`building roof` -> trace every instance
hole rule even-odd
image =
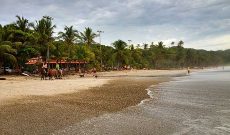
[[[73,61],[62,60],[58,60],[58,63],[61,64],[65,64],[69,63],[74,64],[79,64],[88,63],[84,61],[71,60]],[[39,57],[37,58],[33,58],[29,59],[27,63],[24,63],[28,65],[33,65],[38,63],[42,63],[45,61],[41,61],[43,60]],[[51,61],[50,59],[48,63],[52,64],[56,64],[57,60],[55,59],[51,59]]]

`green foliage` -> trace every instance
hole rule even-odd
[[[17,64],[17,60],[15,56],[14,55],[16,54],[16,50],[11,47],[12,46],[6,45],[0,45],[0,67],[2,67],[2,65],[10,64],[14,66]]]
[[[0,25],[0,42],[4,41],[3,40],[3,28],[1,24]]]
[[[37,36],[38,42],[39,45],[40,43],[40,52],[43,57],[45,57],[45,55],[48,59],[49,55],[49,48],[51,44],[51,43],[54,39],[52,35],[53,35],[54,31],[54,28],[56,28],[56,25],[52,25],[54,24],[52,22],[53,18],[48,16],[42,16],[44,17],[40,20],[36,21],[36,24],[32,23],[29,25],[33,27],[35,33],[33,33]]]
[[[75,59],[82,61],[84,61],[89,62],[94,60],[95,58],[95,56],[93,52],[86,46],[76,46],[75,49],[76,50],[75,53]]]
[[[63,39],[68,46],[68,57],[71,58],[72,58],[71,55],[72,57],[71,53],[71,49],[74,43],[77,39],[78,35],[78,31],[73,29],[73,26],[67,27],[66,25],[64,29],[66,31],[64,32],[60,32],[58,33],[59,37],[59,39]]]
[[[118,40],[116,41],[112,44],[114,48],[114,53],[113,55],[117,63],[117,67],[119,67],[119,68],[127,64],[128,64],[128,58],[127,60],[128,56],[128,50],[126,49],[127,45],[127,43],[121,40]]]
[[[80,36],[79,37],[84,44],[88,46],[90,46],[95,43],[94,38],[98,37],[97,36],[92,30],[92,29],[88,27],[87,29],[86,27],[84,32],[80,32]]]

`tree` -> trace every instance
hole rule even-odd
[[[2,41],[7,41],[12,42],[12,41],[14,37],[14,35],[12,31],[16,30],[15,29],[15,28],[14,24],[8,24],[4,26],[0,29],[2,29],[1,32],[1,41],[4,42]]]
[[[129,58],[131,62],[131,66],[135,68],[139,68],[138,69],[142,67],[143,66],[141,66],[143,61],[142,54],[142,49],[141,48],[137,48],[133,50],[129,50],[131,51],[130,54],[131,57]]]
[[[184,43],[181,39],[180,41],[179,41],[177,46],[179,47],[183,47]]]
[[[78,35],[78,31],[74,29],[73,30],[73,26],[67,27],[66,25],[64,29],[66,31],[64,32],[60,32],[58,33],[59,37],[59,38],[64,40],[68,46],[68,58],[70,58],[70,51],[71,47],[77,39]]]
[[[184,43],[181,39],[178,43],[177,47],[176,58],[177,64],[179,67],[183,67],[184,65],[185,54],[183,46]]]
[[[54,32],[54,28],[56,28],[56,25],[52,25],[54,24],[52,22],[53,18],[48,16],[42,16],[44,17],[40,20],[35,22],[37,23],[35,24],[32,23],[31,26],[33,27],[35,31],[38,36],[38,41],[41,46],[40,45],[41,49],[41,51],[40,49],[41,54],[43,57],[43,59],[46,55],[46,60],[49,60],[49,49],[51,42],[55,39],[52,36]]]
[[[173,40],[171,43],[171,46],[174,46],[175,42]]]
[[[111,57],[113,53],[114,50],[113,47],[109,46],[102,45],[101,48],[101,49],[103,53],[102,57],[103,61],[104,68],[105,70],[109,69],[114,66],[115,60],[114,62],[114,58]],[[100,54],[99,56],[101,56]]]
[[[2,42],[3,38],[3,28],[1,24],[0,25],[0,44]]]
[[[88,62],[88,64],[91,60],[95,59],[95,55],[88,46],[76,46],[75,49],[75,60],[76,58],[79,62]],[[80,63],[79,64],[79,70],[80,68]]]
[[[94,38],[98,37],[96,36],[98,35],[94,33],[91,28],[87,27],[89,28],[85,28],[85,31],[80,33],[80,38],[84,44],[90,47],[94,42],[95,44]]]
[[[4,73],[6,73],[5,68],[6,64],[9,63],[12,65],[16,65],[17,64],[17,60],[15,56],[14,55],[16,54],[16,50],[11,47],[12,46],[6,45],[0,45],[0,66],[1,68],[3,64],[4,68]]]
[[[78,35],[78,31],[74,29],[73,30],[73,26],[67,27],[66,25],[64,29],[66,31],[64,32],[59,32],[58,34],[60,39],[63,39],[66,44],[67,44],[68,48],[68,60],[69,62],[72,58],[71,51],[71,49],[74,44],[74,43],[77,39]],[[68,67],[69,70],[69,64],[67,65]]]
[[[114,48],[114,56],[117,62],[117,66],[120,67],[124,64],[128,63],[127,62],[127,58],[126,60],[127,56],[127,50],[126,52],[127,43],[121,40],[118,40],[116,41],[112,44]]]
[[[29,30],[29,21],[23,17],[21,17],[17,15],[18,16],[16,16],[18,20],[14,23],[15,27],[18,29],[23,30],[21,31],[25,32]]]
[[[156,49],[154,50],[154,54],[155,68],[159,68],[163,66],[162,64],[164,60],[166,52],[164,43],[161,41],[157,43],[159,44],[156,45]]]
[[[76,46],[75,57],[77,59],[81,61],[89,62],[95,58],[95,56],[93,52],[86,46]]]
[[[69,53],[65,50],[69,50],[68,49],[66,46],[65,42],[63,41],[55,41],[53,42],[54,48],[51,53],[52,53],[54,57],[58,60],[64,59],[68,59],[68,55]]]
[[[157,48],[158,47],[160,49],[164,48],[164,44],[162,41],[158,42]]]
[[[148,48],[148,44],[144,43],[146,44],[143,44],[144,48],[144,50],[147,50]]]
[[[17,15],[17,17],[16,15],[17,21],[12,24],[13,26],[11,30],[10,31],[13,35],[14,38],[11,39],[13,39],[12,42],[22,42],[24,45],[24,43],[29,44],[34,44],[36,41],[36,35],[34,35],[34,32],[30,29],[31,23],[29,23],[29,22],[26,18],[22,17],[21,17]]]

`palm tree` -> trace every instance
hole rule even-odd
[[[164,44],[161,40],[160,43],[159,41],[157,47],[161,49],[164,48]]]
[[[1,33],[1,41],[7,41],[12,42],[14,37],[14,32],[15,28],[14,24],[10,23],[12,24],[8,24],[4,26],[2,26],[1,30],[2,28]]]
[[[4,73],[6,73],[5,69],[6,63],[9,63],[13,65],[16,65],[17,61],[16,57],[13,55],[16,54],[16,50],[11,47],[12,46],[6,45],[0,45],[0,66],[1,68],[3,64],[4,68]]]
[[[179,41],[177,46],[179,47],[183,47],[184,43],[181,39],[180,41]]]
[[[23,17],[21,17],[17,15],[16,18],[17,16],[17,21],[13,23],[6,25],[5,25],[3,29],[4,33],[2,36],[2,40],[5,41],[11,41],[12,43],[15,42],[21,42],[23,43],[29,40],[30,39],[34,39],[34,38],[31,31],[29,31],[29,24],[28,20]]]
[[[162,60],[163,61],[165,57],[165,46],[163,42],[161,41],[157,43],[159,44],[157,45],[156,46],[154,59],[155,63],[155,68],[160,68]]]
[[[1,24],[0,25],[0,44],[2,42],[3,38],[3,28]]]
[[[94,43],[95,43],[94,38],[98,37],[96,36],[98,35],[94,33],[91,28],[87,27],[89,28],[85,28],[85,31],[80,33],[80,37],[83,43],[85,43],[85,45],[90,46]]]
[[[70,52],[71,52],[70,50],[74,43],[77,39],[78,35],[78,31],[74,29],[73,30],[73,26],[67,27],[66,25],[64,29],[66,31],[64,32],[60,32],[58,33],[59,37],[59,38],[64,40],[68,46],[68,60],[70,60]],[[67,65],[68,67],[69,70],[69,64]]]
[[[174,46],[175,42],[173,40],[171,43],[171,46]]]
[[[71,47],[77,39],[78,35],[78,31],[74,29],[73,30],[73,26],[67,27],[66,25],[64,29],[66,31],[64,32],[60,32],[58,33],[59,37],[59,38],[64,40],[68,46],[68,58],[70,58],[70,51]]]
[[[183,65],[185,57],[185,53],[183,47],[184,42],[181,40],[178,42],[176,56],[177,64],[179,67],[183,67]]]
[[[121,40],[118,40],[116,41],[112,44],[115,49],[114,51],[115,51],[114,55],[116,60],[117,60],[118,67],[122,66],[122,64],[126,62],[127,51],[126,53],[126,51],[127,43]]]
[[[56,25],[52,25],[54,24],[52,22],[53,18],[48,16],[42,16],[44,17],[40,20],[35,22],[37,23],[35,24],[32,23],[31,25],[34,29],[36,33],[38,36],[38,42],[42,45],[46,47],[42,49],[41,48],[41,54],[44,58],[45,56],[45,51],[46,53],[46,60],[50,61],[49,60],[49,47],[51,43],[54,39],[52,36],[52,35],[54,32],[54,28],[56,28]],[[40,47],[42,48],[42,46]]]
[[[144,50],[147,50],[148,48],[148,44],[144,43],[143,46],[144,46]]]
[[[18,20],[14,23],[14,24],[16,28],[21,30],[21,31],[25,32],[29,30],[29,21],[23,17],[21,17],[17,15],[18,16],[16,16]]]
[[[0,25],[0,44],[3,40],[4,30],[1,24]]]

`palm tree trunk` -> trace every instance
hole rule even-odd
[[[50,68],[49,57],[49,46],[47,42],[47,67],[48,65],[47,69],[48,67],[48,72]]]
[[[70,44],[68,44],[68,61],[67,68],[69,72],[70,69]]]

